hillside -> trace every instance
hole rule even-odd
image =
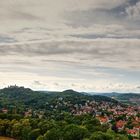
[[[114,99],[126,104],[136,105],[140,105],[140,94],[136,93],[138,94],[134,93],[103,93],[105,94],[101,94],[103,95]]]
[[[41,136],[44,140],[46,137],[50,140],[54,139],[55,140],[56,136],[59,137],[59,140],[64,138],[65,134],[71,132],[71,134],[63,140],[67,140],[70,136],[70,140],[83,140],[79,136],[84,132],[87,138],[91,137],[92,133],[102,131],[102,136],[110,134],[111,129],[111,139],[119,139],[123,140],[124,136],[126,140],[127,140],[127,134],[130,135],[127,131],[134,121],[130,118],[137,119],[136,116],[140,116],[139,113],[138,108],[133,107],[127,106],[110,97],[103,95],[91,95],[87,93],[82,93],[72,90],[67,90],[60,92],[50,92],[34,91],[28,88],[14,86],[6,88],[0,90],[0,136],[6,136],[24,140],[40,140]],[[124,119],[127,125],[124,125],[124,131],[119,132],[118,122],[123,122]],[[121,97],[129,99],[130,94],[127,98],[122,96]],[[51,131],[51,137],[48,135]],[[108,139],[107,137],[104,138]],[[116,124],[113,123],[116,122]]]
[[[80,93],[73,90],[66,90],[62,92],[48,92],[34,91],[30,89],[22,87],[12,86],[11,87],[5,88],[0,90],[0,109],[5,108],[11,108],[16,108],[16,111],[17,113],[26,111],[29,107],[30,108],[34,110],[46,110],[49,112],[56,109],[53,108],[57,107],[56,111],[68,111],[68,113],[75,104],[79,104],[84,105],[87,101],[91,101],[102,102],[102,101],[107,102],[111,102],[115,104],[116,104],[119,102],[109,97],[98,95],[92,95]]]
[[[117,97],[116,99],[124,103],[125,103],[133,105],[140,105],[140,94],[128,93],[124,94],[122,94]]]

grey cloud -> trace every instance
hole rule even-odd
[[[88,45],[88,43],[68,42],[62,42],[64,43],[58,42],[50,42],[52,43],[47,42],[46,43],[32,44],[16,45],[12,45],[14,46],[9,45],[1,46],[0,49],[0,54],[3,55],[17,55],[34,56],[49,55],[64,54],[80,53],[92,53],[92,52],[96,53],[100,53],[98,49],[94,47],[92,48],[93,47],[84,48],[84,46]],[[76,47],[74,46],[79,45]]]
[[[34,81],[33,84],[37,85],[41,85],[43,84],[39,81]]]
[[[31,65],[32,63],[26,60],[27,61],[23,60],[14,60],[10,63],[18,65]]]
[[[95,65],[97,63],[105,65],[112,65],[114,68],[116,61],[116,66],[121,68],[122,66],[128,68],[128,67],[133,69],[135,67],[136,69],[140,68],[140,49],[139,44],[140,46],[140,41],[135,39],[134,40],[124,39],[111,39],[113,40],[108,39],[102,40],[98,39],[100,40],[84,41],[62,41],[50,42],[36,43],[20,45],[8,45],[0,46],[0,53],[1,57],[6,55],[8,56],[15,57],[34,57],[38,59],[40,58],[42,63],[45,62],[59,63],[60,62],[66,64],[72,64],[72,63],[76,65],[80,64],[82,62]],[[75,59],[76,61],[75,62],[71,59]],[[19,63],[21,62],[17,62],[15,63]],[[60,56],[61,60],[59,58]],[[68,59],[67,61],[65,60]]]
[[[74,60],[75,61],[71,60],[66,60],[62,59],[64,60],[51,59],[44,58],[40,60],[43,62],[56,62],[57,63],[58,62],[70,64],[83,64],[81,62]]]
[[[14,1],[7,0],[1,1],[0,8],[0,22],[1,24],[0,29],[1,33],[0,38],[0,75],[2,80],[6,83],[10,81],[22,81],[27,85],[33,84],[36,87],[46,87],[43,81],[53,87],[73,86],[74,88],[79,87],[80,89],[96,87],[96,85],[98,90],[106,88],[108,89],[112,89],[114,83],[128,83],[129,86],[122,88],[124,89],[128,89],[134,85],[135,89],[139,83],[139,79],[138,79],[140,71],[140,39],[139,4],[138,6],[139,0],[111,0],[113,1],[105,0],[62,0],[58,1],[54,0],[41,0],[37,1],[33,0]],[[106,83],[112,83],[112,86],[107,86]],[[116,86],[116,88],[120,88],[123,86]]]
[[[55,86],[59,86],[59,83],[54,83]]]
[[[129,5],[133,5],[132,6],[136,4],[136,3],[140,1],[138,0],[129,0]]]
[[[15,66],[13,65],[20,66],[30,66],[34,63],[33,62],[29,62],[29,59],[25,60],[19,60],[22,58],[17,57],[19,58],[14,58],[13,60],[13,57],[8,57],[10,58],[5,59],[1,57],[0,58],[1,58],[0,61],[0,65],[4,65],[2,66],[6,65],[4,66],[8,65]],[[24,59],[25,59],[25,58],[24,57]]]
[[[17,41],[15,38],[9,37],[5,35],[0,35],[0,43],[13,43]]]
[[[37,16],[27,12],[21,11],[14,11],[13,13],[12,11],[11,17],[14,18],[21,20],[32,20],[30,21],[37,20],[43,20],[41,18]]]
[[[82,26],[87,27],[91,26],[95,24],[99,24],[108,25],[116,23],[114,24],[119,24],[130,27],[135,26],[140,27],[138,26],[139,22],[139,18],[138,16],[140,15],[139,12],[139,0],[126,0],[126,1],[121,3],[120,5],[116,5],[115,7],[110,8],[106,8],[105,6],[101,8],[92,8],[84,10],[77,10],[70,12],[65,13],[66,25],[71,26],[75,28],[76,27],[80,27]],[[128,17],[134,17],[135,15],[135,21],[134,18],[128,19]],[[137,15],[137,19],[136,17]]]
[[[116,54],[121,55],[121,53],[128,53],[130,52],[126,52],[126,47],[131,51],[135,53],[136,52],[138,52],[139,48],[139,40],[133,39],[135,40],[123,39],[113,39],[109,40],[109,39],[100,40],[96,39],[98,40],[86,41],[58,41],[37,43],[21,44],[5,45],[1,45],[0,48],[0,54],[3,55],[15,55],[34,56],[48,55],[67,54],[77,54],[75,53],[84,54],[88,54],[90,55],[95,54],[100,56],[105,55],[112,55],[110,54],[118,55]]]
[[[140,2],[137,2],[135,5],[127,7],[126,9],[126,13],[127,13],[129,18],[132,20],[140,21]]]
[[[112,33],[108,34],[110,33],[106,34],[82,34],[70,35],[73,37],[86,39],[84,38],[89,39],[103,38],[104,40],[104,38],[119,39],[127,39],[125,38],[130,39],[140,39],[140,35],[136,35],[126,34],[122,34],[122,35],[118,33],[113,33],[115,34]]]
[[[116,18],[111,14],[112,13],[107,11],[109,10],[101,10],[89,9],[91,10],[83,11],[76,11],[70,12],[65,14],[66,23],[65,24],[69,26],[71,26],[75,28],[76,27],[81,27],[81,26],[85,27],[89,27],[93,25],[94,24],[112,24],[116,22]]]
[[[120,5],[111,9],[92,9],[92,8],[87,10],[79,11],[79,10],[66,13],[65,14],[66,16],[64,17],[68,20],[66,20],[66,24],[74,27],[84,26],[85,27],[92,26],[94,24],[111,24],[118,23],[118,25],[121,21],[121,24],[125,24],[125,16],[124,12],[125,12],[126,3],[122,4],[124,5]]]

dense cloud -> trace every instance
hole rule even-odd
[[[136,5],[131,6],[126,8],[126,13],[127,13],[129,18],[132,19],[137,20],[135,21],[140,21],[140,2],[137,2]]]
[[[2,0],[0,7],[0,67],[0,75],[1,79],[0,84],[2,86],[9,84],[16,84],[23,85],[37,89],[52,89],[61,90],[67,88],[74,88],[78,90],[97,91],[132,91],[139,92],[139,85],[140,85],[138,77],[140,76],[140,26],[139,28],[140,20],[140,0],[111,0],[113,1],[105,0],[62,0],[58,1],[54,0],[39,0],[41,1],[28,0],[21,1],[15,0]]]

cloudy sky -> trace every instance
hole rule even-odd
[[[110,92],[114,91],[121,92],[140,92],[140,0],[1,0],[0,7],[0,88],[10,85],[16,84],[20,86],[25,86],[37,90],[59,90],[72,89],[80,91],[85,91]]]

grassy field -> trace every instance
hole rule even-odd
[[[14,140],[14,139],[6,137],[1,137],[0,135],[0,140]]]

